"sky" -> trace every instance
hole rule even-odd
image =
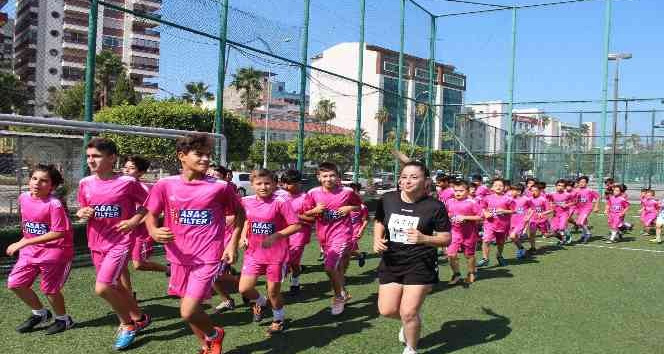
[[[514,96],[516,102],[562,100],[598,100],[602,97],[603,69],[603,43],[605,0],[592,1],[548,7],[517,10],[516,70]],[[497,11],[482,14],[440,17],[436,22],[436,61],[451,64],[467,76],[466,103],[508,99],[512,20],[511,11]],[[632,52],[633,59],[621,62],[619,96],[630,98],[663,98],[664,21],[660,19],[664,11],[664,0],[613,0],[611,52]],[[229,14],[229,38],[295,60],[300,59],[300,39],[303,20],[303,0],[229,0],[232,8]],[[162,35],[159,85],[165,90],[161,95],[180,94],[186,81],[205,81],[216,91],[218,50],[214,40],[160,25]],[[309,39],[309,57],[339,42],[356,42],[359,38],[359,0],[311,0]],[[399,0],[366,0],[366,43],[399,50]],[[162,16],[166,19],[218,36],[218,4],[213,0],[163,0]],[[405,36],[405,52],[429,58],[430,17],[406,0]],[[232,50],[229,58],[228,71],[232,74],[238,67],[250,65],[275,72],[279,81],[286,81],[288,90],[298,90],[299,70],[283,62],[271,60]],[[422,5],[434,14],[448,14],[489,8],[443,0],[418,0]],[[515,108],[539,108],[550,112],[585,111],[601,111],[601,103],[596,102],[588,104],[522,104]],[[633,113],[629,114],[628,131],[644,134],[650,128],[650,113]],[[658,101],[630,104],[630,110],[664,109],[664,105]],[[554,113],[562,121],[577,122],[578,113]],[[608,94],[613,95],[614,62],[610,62]],[[599,121],[600,114],[584,113],[583,121]],[[551,1],[521,0],[519,6]],[[507,0],[486,0],[503,5],[513,4]],[[664,111],[657,115],[657,121],[664,120]],[[14,0],[8,6],[11,16]],[[619,129],[624,129],[621,116]],[[226,83],[233,79],[229,74]]]

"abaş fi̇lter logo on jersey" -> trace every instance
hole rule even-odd
[[[251,228],[252,234],[257,235],[271,235],[275,233],[275,225],[274,223],[253,221],[252,223],[251,221]]]
[[[94,218],[98,219],[115,218],[120,218],[121,214],[121,209],[119,205],[110,205],[102,204],[93,206],[94,210]]]
[[[49,231],[49,226],[47,223],[37,222],[26,221],[24,224],[24,232],[29,234],[36,235],[44,235],[48,233]]]
[[[184,225],[191,225],[200,226],[207,225],[211,224],[212,220],[212,214],[211,210],[207,209],[200,210],[194,209],[179,209],[177,215],[178,219],[177,220],[178,223]]]

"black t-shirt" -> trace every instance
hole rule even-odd
[[[429,196],[424,197],[414,203],[403,202],[400,191],[385,193],[378,203],[375,215],[375,220],[380,222],[386,227],[385,237],[390,240],[387,244],[388,249],[383,254],[383,260],[390,265],[408,264],[414,260],[423,257],[437,257],[436,248],[431,246],[410,244],[405,243],[405,232],[413,227],[426,235],[431,235],[435,232],[449,232],[451,227],[447,212],[443,203]]]

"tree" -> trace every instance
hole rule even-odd
[[[149,127],[156,127],[187,130],[193,132],[211,132],[214,119],[214,111],[207,110],[182,102],[170,102],[147,99],[134,106],[127,105],[105,108],[96,114],[95,120],[100,122]],[[162,167],[176,173],[179,165],[175,157],[175,145],[172,139],[114,134],[109,134],[118,145],[121,154],[140,154],[160,163]],[[224,111],[225,124],[224,133],[228,141],[228,160],[233,161],[245,161],[249,155],[249,149],[253,142],[253,130],[250,124],[228,111]]]
[[[117,82],[118,78],[121,76],[126,76],[126,70],[122,61],[121,58],[111,51],[107,50],[102,50],[96,57],[95,78],[96,84],[100,90],[98,91],[99,107],[105,107],[110,106],[110,93]]]
[[[279,169],[285,165],[296,161],[296,156],[291,153],[291,152],[296,150],[295,142],[281,141],[270,141],[268,144],[267,159],[269,164],[276,164],[276,169]],[[255,141],[250,150],[249,159],[252,163],[254,167],[262,166],[263,161],[264,149],[263,141]]]
[[[427,116],[426,115],[428,112],[429,107],[427,104],[421,103],[417,103],[416,106],[416,117],[422,119]]]
[[[396,136],[396,131],[394,130],[390,130],[387,135],[386,138],[386,142],[391,142],[392,144],[395,140]],[[402,143],[409,143],[407,137],[408,132],[405,130],[403,130],[401,139]]]
[[[27,102],[29,98],[29,94],[26,85],[18,79],[15,75],[6,73],[0,73],[0,113],[25,113],[25,109],[27,108]]]
[[[360,129],[360,137],[362,140],[369,141],[370,139],[370,137],[368,133],[365,129],[361,128]]]
[[[335,118],[336,118],[336,103],[328,99],[322,99],[318,102],[314,112],[314,116],[316,121],[323,124],[323,134],[327,133],[327,123]]]
[[[85,87],[84,83],[78,83],[67,89],[61,90],[57,90],[51,93],[49,100],[54,107],[54,113],[58,116],[68,119],[82,120],[84,115],[84,111]]]
[[[383,136],[382,130],[383,131],[384,124],[388,122],[390,118],[390,114],[388,109],[384,106],[379,108],[376,112],[374,116],[374,119],[379,123],[380,127],[379,131],[382,133],[378,136]]]
[[[190,82],[185,85],[186,91],[181,97],[187,102],[195,104],[196,106],[200,106],[204,101],[208,101],[213,100],[215,96],[209,90],[209,86],[204,83],[205,82]]]
[[[239,68],[236,74],[233,74],[233,80],[231,84],[240,94],[241,102],[247,112],[250,121],[253,121],[253,111],[261,105],[261,94],[263,89],[262,82],[263,72],[256,70],[252,67]]]
[[[311,161],[318,163],[325,161],[333,162],[338,166],[341,172],[347,171],[352,167],[354,158],[354,139],[349,136],[327,135],[317,135],[305,139],[304,144],[304,160]],[[361,163],[367,163],[369,159],[369,151],[370,145],[367,141],[362,141],[360,147]],[[290,153],[295,156],[296,144],[291,144]]]
[[[128,78],[126,74],[118,75],[117,81],[115,85],[112,90],[110,100],[110,106],[127,105],[136,105],[140,100],[140,96],[135,90],[132,81]]]

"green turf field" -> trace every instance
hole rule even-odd
[[[423,330],[419,353],[664,353],[664,309],[660,297],[664,291],[664,247],[649,243],[636,229],[621,244],[607,245],[597,238],[587,246],[568,246],[563,250],[540,240],[544,253],[531,260],[518,263],[513,261],[514,249],[507,244],[509,267],[491,267],[479,271],[479,281],[468,288],[460,286],[451,288],[441,282],[423,306]],[[330,296],[329,285],[316,259],[319,253],[312,244],[304,256],[309,272],[302,276],[303,292],[298,299],[287,299],[288,330],[282,335],[267,339],[265,332],[269,319],[260,324],[252,323],[248,309],[241,306],[233,312],[212,318],[226,328],[225,353],[401,353],[402,348],[397,340],[398,322],[378,317],[376,303],[377,284],[374,273],[379,259],[373,256],[363,269],[353,263],[349,271],[349,290],[354,297],[343,315],[334,319],[329,313]],[[93,267],[81,266],[73,270],[65,289],[70,312],[78,323],[77,328],[49,338],[39,331],[19,336],[13,328],[30,313],[8,290],[1,290],[0,339],[3,353],[110,353],[117,320],[108,311],[108,306],[93,294]],[[137,338],[130,353],[196,353],[198,343],[179,318],[178,301],[165,296],[167,279],[161,274],[133,272],[133,279],[142,307],[154,316],[154,324]],[[597,214],[593,219],[595,235],[606,235],[605,217]],[[446,281],[450,276],[449,266],[442,264],[441,279]],[[370,237],[364,237],[363,250],[370,250]],[[630,216],[629,221],[637,224],[639,220]]]

